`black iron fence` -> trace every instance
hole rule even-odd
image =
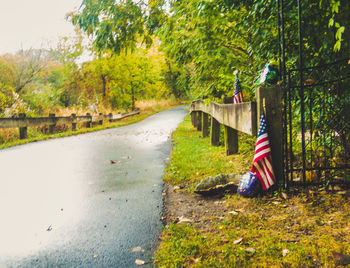
[[[298,184],[334,184],[343,183],[350,184],[350,63],[348,58],[330,63],[302,69],[293,69],[286,72],[285,96],[284,100],[285,104],[284,123],[285,142],[284,151],[285,182],[287,186]]]

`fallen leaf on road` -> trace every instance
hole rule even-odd
[[[46,231],[51,231],[52,229],[52,225],[50,225],[47,229]]]
[[[140,266],[145,264],[145,261],[137,259],[136,258],[135,263],[136,265],[140,265]]]
[[[120,161],[118,161],[110,160],[110,163],[113,164],[118,163],[118,164],[122,162]]]
[[[141,248],[143,247],[138,246],[136,247],[135,247],[129,250],[131,252],[143,252],[145,251]]]

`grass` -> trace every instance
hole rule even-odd
[[[210,227],[206,226],[202,228],[200,224],[178,223],[171,223],[166,226],[160,238],[161,242],[155,256],[155,264],[159,267],[336,267],[343,262],[333,256],[334,252],[350,256],[350,200],[349,191],[334,193],[329,192],[326,188],[316,188],[305,191],[295,191],[286,193],[278,192],[273,193],[257,198],[244,198],[238,195],[232,195],[224,197],[225,217],[218,217],[212,216]],[[173,135],[174,143],[171,161],[168,167],[165,179],[168,183],[186,186],[187,191],[192,192],[196,182],[208,175],[215,175],[219,173],[240,173],[250,169],[252,154],[252,141],[245,136],[240,143],[240,155],[226,157],[222,147],[210,147],[208,139],[200,138],[200,133],[194,130],[188,116]],[[203,214],[201,220],[205,220],[208,216]],[[229,211],[237,212],[231,215]]]
[[[186,116],[185,120],[180,124],[178,128],[173,134],[173,140],[174,146],[172,151],[171,162],[166,169],[164,180],[175,185],[186,184],[188,190],[192,191],[197,183],[206,176],[214,176],[220,173],[230,173],[241,174],[249,171],[253,156],[255,139],[246,135],[241,134],[239,138],[240,143],[239,154],[228,156],[226,156],[223,147],[214,147],[209,145],[211,139],[207,138],[200,138],[201,132],[195,130],[191,124],[190,116]]]
[[[51,135],[43,133],[39,128],[28,128],[28,138],[26,139],[20,140],[19,137],[18,129],[0,129],[0,149],[2,149],[18,145],[44,140],[75,135],[97,131],[112,128],[120,127],[126,125],[135,123],[140,121],[151,115],[166,109],[179,105],[179,102],[172,100],[153,100],[147,101],[137,102],[137,107],[141,109],[141,113],[138,115],[132,116],[113,123],[109,123],[102,125],[98,125],[91,128],[82,128],[75,131],[68,130],[66,126],[57,126],[58,129],[60,129],[60,133],[51,134]]]

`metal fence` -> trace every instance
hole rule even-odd
[[[350,71],[349,58],[324,65],[300,69],[289,70],[286,75],[285,108],[285,178],[287,185],[299,184],[342,183],[350,183],[350,93]],[[300,72],[305,79],[300,82]]]
[[[318,38],[317,34],[304,31],[303,25],[311,18],[303,18],[303,8],[309,8],[306,2],[299,0],[284,1],[278,0],[279,58],[281,78],[283,82],[284,92],[284,125],[283,129],[284,135],[284,182],[286,187],[296,185],[337,184],[350,184],[350,59],[344,59],[336,60],[335,57],[318,58],[306,53],[304,49],[308,38]],[[294,61],[293,67],[285,65]],[[309,67],[312,61],[314,66]]]

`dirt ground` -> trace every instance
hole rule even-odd
[[[187,222],[192,224],[199,229],[204,230],[210,227],[214,218],[220,220],[224,219],[229,212],[225,204],[226,200],[223,199],[223,195],[208,196],[204,196],[197,194],[191,194],[181,189],[181,187],[166,184],[164,189],[164,215],[163,220],[165,224],[181,222]]]
[[[163,206],[163,217],[162,219],[164,224],[184,222],[191,223],[198,229],[204,232],[209,229],[213,222],[221,221],[222,219],[227,218],[230,214],[240,212],[248,213],[248,211],[261,211],[255,207],[251,208],[251,198],[244,199],[233,205],[232,202],[225,199],[223,194],[211,196],[204,196],[194,193],[189,193],[183,189],[183,187],[176,186],[166,183],[163,192],[164,199]],[[287,194],[278,195],[268,194],[262,198],[263,202],[268,205],[285,208],[287,207],[299,210],[301,205],[300,202],[311,203],[317,206],[320,199],[324,199],[323,196],[340,195],[345,197],[345,200],[350,201],[350,189],[336,186],[337,187],[327,192],[323,191],[318,191],[310,188],[306,196],[301,199],[297,197],[298,195],[298,191],[291,192]],[[229,195],[235,194],[234,192],[225,193]],[[275,209],[271,214],[276,213]],[[265,211],[264,213],[270,213]]]

